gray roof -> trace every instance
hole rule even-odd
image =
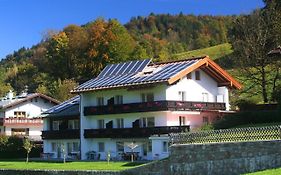
[[[64,102],[49,109],[42,114],[46,116],[44,117],[67,117],[67,116],[71,117],[76,116],[80,116],[79,107],[80,100],[80,96],[76,96]]]
[[[90,80],[86,82],[75,88],[72,92],[76,93],[95,90],[111,88],[128,86],[135,85],[149,84],[163,82],[168,82],[168,80],[179,73],[187,68],[192,66],[197,63],[205,57],[200,57],[198,58],[194,58],[185,60],[177,61],[162,63],[152,64],[150,59],[145,60],[136,62],[127,62],[118,64],[108,65],[104,69],[97,77]]]

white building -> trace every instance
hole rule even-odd
[[[208,57],[201,57],[184,60],[161,63],[152,63],[151,60],[134,61],[106,66],[102,72],[95,78],[75,88],[72,92],[80,95],[80,149],[81,159],[106,159],[107,154],[110,153],[112,158],[118,160],[129,159],[132,152],[138,159],[147,160],[162,159],[169,155],[168,149],[169,143],[169,133],[188,131],[199,127],[206,123],[216,120],[229,110],[229,89],[234,88],[241,89],[241,85]],[[44,151],[60,152],[56,149],[62,147],[57,145],[63,142],[59,140],[57,143],[53,142],[44,142]],[[50,119],[46,123],[50,126],[54,125]]]
[[[24,93],[18,96],[13,96],[13,92],[11,90],[6,97],[0,99],[0,133],[10,136],[13,135],[18,135],[27,136],[31,139],[36,140],[41,140],[41,132],[43,128],[43,121],[40,114],[50,108],[59,103],[58,101],[52,98],[42,94],[37,93],[29,94]]]

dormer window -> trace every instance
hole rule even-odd
[[[195,78],[196,80],[200,80],[201,79],[200,75],[200,71],[195,71]]]

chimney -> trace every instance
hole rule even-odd
[[[10,100],[14,99],[13,98],[13,94],[12,90],[9,90],[8,94],[7,92],[7,98]]]

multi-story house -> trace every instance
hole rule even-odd
[[[30,139],[38,141],[41,140],[41,132],[43,128],[43,121],[41,117],[41,113],[54,106],[60,102],[52,98],[45,95],[39,93],[35,93],[31,94],[23,93],[18,96],[14,96],[11,90],[7,95],[7,96],[0,99],[0,133],[10,136],[13,135],[19,135],[29,137]]]
[[[63,158],[64,154],[68,158],[75,158],[75,159],[79,158],[80,149],[79,144],[80,146],[80,120],[79,105],[80,97],[76,96],[58,105],[53,107],[46,111],[42,114],[44,123],[42,134],[43,144],[44,146],[43,148],[44,152],[42,156],[52,158]]]
[[[130,154],[134,154],[137,159],[151,160],[164,158],[169,155],[169,134],[172,133],[188,131],[194,129],[218,119],[226,112],[230,110],[229,99],[229,90],[242,88],[240,84],[225,71],[209,58],[207,57],[194,58],[185,60],[160,63],[152,63],[150,59],[139,61],[133,61],[117,64],[108,65],[104,69],[97,77],[86,82],[75,88],[72,92],[80,95],[80,153],[81,159],[105,159],[110,152],[110,157],[118,160],[127,159]],[[56,149],[54,144],[50,143],[44,147],[48,151]],[[49,121],[47,130],[53,125]]]

